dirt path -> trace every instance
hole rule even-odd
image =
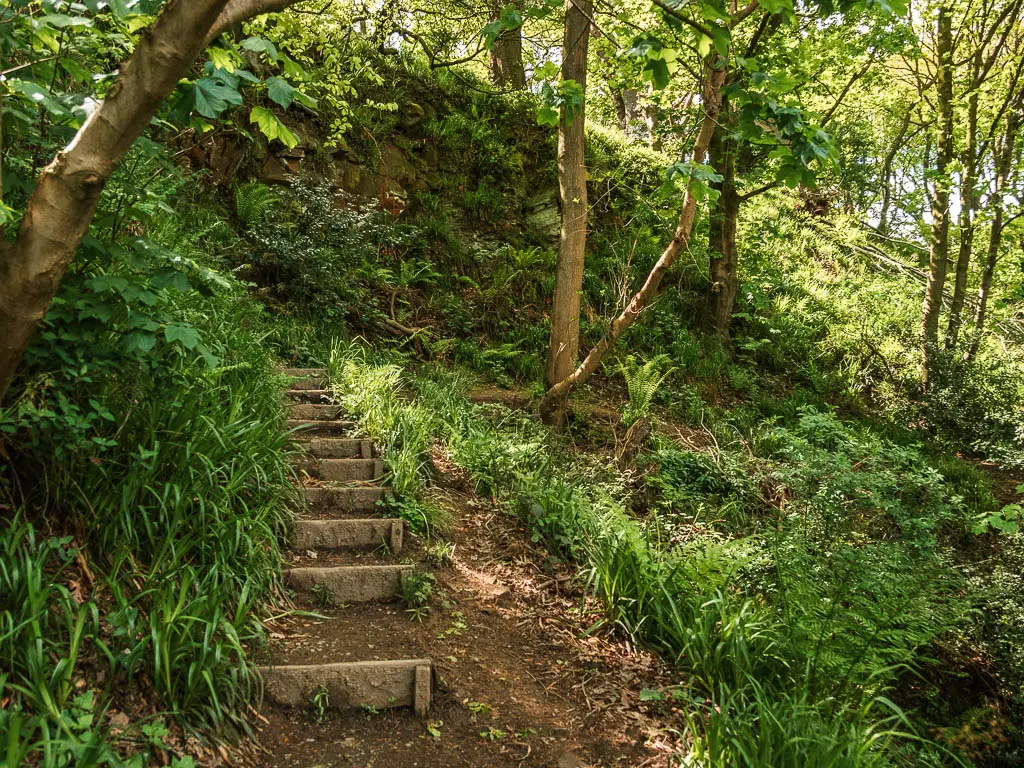
[[[438,690],[426,722],[404,709],[359,713],[327,712],[319,723],[312,711],[264,708],[258,736],[266,755],[256,764],[267,768],[357,766],[364,768],[523,766],[670,766],[675,746],[670,724],[679,724],[679,713],[639,701],[641,689],[675,684],[657,659],[598,633],[585,639],[585,632],[600,616],[581,608],[581,597],[564,565],[552,565],[510,518],[471,494],[457,480],[437,488],[435,501],[452,511],[453,563],[435,569],[437,584],[429,615],[415,622],[400,604],[375,604],[339,609],[336,621],[291,618],[267,627],[273,639],[308,657],[390,658],[428,656],[434,660],[438,674]],[[423,559],[423,541],[414,542],[412,558]]]

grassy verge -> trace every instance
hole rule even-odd
[[[480,494],[495,498],[556,556],[578,562],[581,581],[604,608],[603,622],[660,652],[681,670],[678,688],[646,692],[649,700],[684,700],[689,714],[681,725],[692,745],[689,765],[836,766],[937,765],[958,761],[955,743],[933,743],[917,712],[906,712],[892,701],[908,679],[923,679],[936,664],[935,648],[969,636],[978,595],[970,593],[962,572],[951,566],[948,539],[965,536],[972,508],[964,500],[974,475],[948,478],[932,468],[919,449],[895,444],[808,408],[789,429],[765,422],[742,451],[736,445],[713,452],[688,452],[662,438],[649,458],[651,478],[643,492],[655,497],[643,519],[632,514],[638,493],[613,466],[575,456],[528,416],[493,405],[471,405],[463,395],[465,379],[438,367],[407,374],[398,359],[377,359],[358,346],[336,347],[330,366],[333,388],[368,433],[386,446],[406,511],[432,525],[431,510],[417,503],[422,486],[431,481],[430,451],[441,450],[471,478]],[[700,514],[732,505],[733,516],[714,515],[700,525]],[[766,503],[772,481],[786,503]],[[726,446],[728,428],[718,436]]]
[[[280,587],[279,537],[289,523],[293,493],[288,442],[283,431],[282,378],[274,372],[263,313],[246,295],[245,287],[184,259],[156,266],[93,261],[86,254],[69,278],[27,356],[21,379],[0,416],[0,445],[10,460],[0,477],[0,764],[57,766],[202,764],[212,743],[246,733],[249,710],[261,688],[247,660],[247,649],[263,641],[259,618]]]

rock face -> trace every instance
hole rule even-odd
[[[524,206],[525,212],[525,223],[534,233],[543,238],[557,240],[560,231],[561,217],[557,189],[542,189],[527,198]]]

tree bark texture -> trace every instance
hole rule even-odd
[[[492,82],[496,85],[513,89],[520,90],[526,88],[526,78],[522,52],[522,27],[514,29],[506,29],[497,39],[490,54],[490,70]],[[500,0],[496,0],[492,5],[492,19],[498,19],[505,5]]]
[[[723,343],[728,341],[730,321],[738,288],[738,274],[737,225],[740,201],[735,185],[735,163],[738,149],[735,142],[724,138],[727,128],[724,123],[715,131],[709,149],[709,164],[723,177],[718,186],[719,198],[709,215],[709,277],[710,281],[705,308],[705,327],[707,332],[717,335]],[[727,110],[727,105],[723,104],[723,112]]]
[[[587,236],[588,202],[584,152],[585,146],[585,109],[582,105],[578,111],[571,112],[563,107],[560,117],[558,141],[558,173],[561,204],[561,224],[551,319],[551,332],[546,371],[546,384],[551,386],[571,374],[577,363],[579,340],[580,304]],[[592,0],[570,0],[566,14],[563,51],[562,79],[575,81],[586,91],[587,55]],[[565,419],[564,401],[551,400],[541,414],[546,424],[562,425]]]
[[[541,402],[542,411],[560,398],[564,398],[593,375],[604,357],[623,333],[636,322],[642,312],[653,300],[667,271],[690,241],[697,209],[697,202],[693,180],[687,184],[677,226],[671,239],[637,293],[633,295],[625,308],[612,322],[604,335],[572,373],[549,388]],[[710,141],[718,121],[725,78],[725,61],[707,67],[703,94],[704,118],[692,151],[692,163],[701,164],[705,162]]]
[[[966,138],[962,162],[961,205],[959,235],[959,247],[945,346],[947,350],[955,347],[958,339],[966,293],[968,273],[973,249],[975,209],[977,205],[978,162],[977,151],[979,81],[982,64],[982,52],[979,47],[974,57],[970,91],[968,99]]]
[[[972,359],[977,354],[987,318],[987,307],[1000,250],[1004,225],[1004,196],[1011,171],[1017,135],[1020,129],[1022,118],[1021,110],[1024,106],[1018,103],[1008,114],[1005,132],[996,150],[996,173],[995,192],[991,201],[992,219],[986,257],[981,276],[974,322],[975,333],[967,354],[967,359]]]
[[[232,23],[268,9],[279,10],[288,4],[281,0],[169,0],[153,24],[141,33],[135,51],[120,69],[118,80],[72,141],[41,171],[28,203],[15,241],[0,254],[0,399],[6,392],[35,328],[44,316],[81,239],[85,236],[96,210],[103,187],[126,152],[149,125],[151,119],[217,29],[227,29]]]
[[[938,59],[936,89],[938,120],[936,135],[936,168],[937,176],[932,196],[932,220],[928,278],[925,292],[922,315],[923,347],[923,386],[927,387],[938,350],[938,330],[948,263],[949,241],[949,167],[953,159],[953,74],[951,21],[949,8],[941,7],[938,12],[937,29],[937,49]]]

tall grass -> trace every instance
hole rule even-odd
[[[333,386],[352,412],[391,449],[421,485],[432,481],[423,459],[432,439],[442,444],[449,459],[465,470],[481,494],[495,497],[557,555],[580,563],[582,584],[603,605],[603,622],[661,653],[686,674],[682,692],[688,713],[680,727],[692,745],[682,764],[719,768],[738,766],[863,766],[939,764],[937,749],[918,738],[905,715],[885,695],[886,689],[922,646],[950,623],[949,614],[927,621],[931,595],[925,584],[895,578],[892,572],[914,564],[880,554],[867,578],[833,580],[769,538],[728,543],[697,541],[685,548],[665,548],[657,539],[657,526],[645,527],[626,511],[623,485],[611,470],[566,462],[550,436],[529,418],[495,406],[471,406],[460,392],[462,380],[430,367],[411,377],[394,361],[375,359],[362,348],[338,347],[331,367]],[[896,611],[877,610],[871,589],[892,609],[885,583],[889,579],[893,590],[918,591]],[[396,428],[405,413],[429,414],[416,428],[411,441]],[[737,577],[757,560],[763,589],[744,587]],[[799,530],[794,537],[778,539],[799,550]],[[828,607],[848,604],[858,613],[848,614]],[[763,568],[773,562],[776,573]]]
[[[261,686],[248,661],[250,648],[262,642],[261,613],[280,594],[280,540],[286,532],[297,491],[292,482],[291,451],[284,427],[283,380],[274,370],[275,360],[265,345],[267,321],[239,284],[232,283],[210,298],[189,292],[173,298],[174,320],[196,328],[216,365],[175,345],[158,344],[145,359],[124,359],[83,379],[66,376],[67,355],[43,342],[36,349],[19,394],[3,418],[12,463],[0,483],[8,507],[20,510],[0,525],[0,712],[0,760],[12,765],[115,765],[131,754],[141,767],[151,746],[168,745],[171,754],[185,752],[185,734],[228,740],[248,731],[248,708],[258,700]],[[57,447],[74,424],[55,420],[43,429],[39,420],[56,401],[93,404],[110,416],[90,425],[85,439]],[[116,734],[107,730],[106,711],[131,712],[131,721]],[[167,736],[149,736],[141,729],[161,720],[172,729]],[[20,407],[31,396],[32,408]]]

